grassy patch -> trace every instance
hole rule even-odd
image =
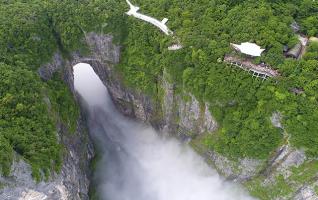
[[[4,189],[6,186],[7,185],[1,182],[0,183],[0,190]]]
[[[98,163],[101,159],[101,155],[98,153],[98,149],[97,152],[93,159],[91,160],[90,165],[91,177],[92,175],[91,180],[92,180],[89,187],[89,192],[88,194],[90,199],[93,200],[98,200],[100,199],[98,193],[97,188],[96,190],[96,185],[98,181],[98,177],[94,177],[96,176],[94,174],[97,168]]]
[[[315,186],[314,189],[315,193],[318,194],[318,186]]]
[[[293,167],[291,170],[292,174],[286,179],[281,175],[277,175],[273,184],[264,184],[264,177],[259,177],[252,180],[244,184],[249,191],[252,195],[262,200],[274,199],[279,198],[286,197],[290,198],[291,195],[300,187],[305,184],[311,185],[314,182],[313,177],[317,174],[318,168],[318,161],[308,161],[298,167]],[[316,193],[318,188],[316,185],[315,189]]]
[[[263,183],[263,179],[261,178],[257,178],[253,180],[246,183],[245,184],[246,188],[249,190],[251,195],[260,199],[261,200],[278,199],[276,198],[289,197],[293,192],[293,190],[288,183],[284,180],[283,176],[279,175],[281,176],[276,177],[275,182],[274,184],[264,185]]]
[[[318,170],[318,161],[314,160],[316,161],[310,161],[306,162],[303,164],[301,166],[292,168],[292,175],[287,179],[291,182],[294,182],[296,185],[311,184],[312,181],[313,183],[313,177],[317,174]]]
[[[209,145],[205,143],[206,138],[210,138],[212,136],[209,134],[204,134],[200,135],[196,137],[192,140],[191,141],[190,145],[192,146],[194,150],[198,152],[199,154],[203,154],[207,152],[208,151],[210,146]]]

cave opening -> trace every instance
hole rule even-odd
[[[98,105],[103,103],[103,98],[101,98],[101,95],[105,95],[106,91],[106,88],[100,78],[94,70],[91,64],[85,63],[79,63],[73,66],[74,88],[76,92],[80,94],[80,95],[85,101],[87,103],[91,105]]]

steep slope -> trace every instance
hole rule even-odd
[[[73,100],[74,96],[72,66],[80,62],[91,64],[107,86],[118,107],[126,114],[148,122],[158,129],[173,133],[186,141],[191,140],[196,150],[206,156],[219,171],[230,179],[236,179],[244,182],[254,195],[262,199],[317,199],[317,122],[318,118],[317,107],[317,44],[311,43],[303,60],[286,59],[283,54],[284,47],[291,48],[298,40],[289,25],[295,20],[299,21],[301,33],[310,36],[317,36],[317,2],[308,0],[298,1],[262,1],[258,2],[218,0],[214,1],[200,0],[190,2],[176,1],[135,1],[145,13],[161,18],[169,15],[169,25],[177,37],[167,38],[154,27],[124,15],[128,8],[125,1],[119,2],[114,0],[102,1],[28,1],[13,0],[0,2],[0,54],[1,70],[0,115],[0,145],[5,151],[0,152],[1,166],[1,195],[9,194],[8,187],[18,196],[30,189],[32,195],[49,195],[50,187],[44,191],[33,181],[30,175],[24,179],[19,175],[22,169],[38,180],[50,180],[57,191],[62,180],[65,187],[70,179],[69,197],[79,198],[79,193],[86,195],[88,181],[79,186],[80,179],[85,180],[88,161],[92,156],[87,149],[78,149],[82,145],[87,146],[86,137],[76,104]],[[231,51],[229,43],[255,42],[267,49],[261,58],[253,60],[256,64],[267,63],[279,71],[283,76],[263,82],[245,73],[222,64],[223,57]],[[176,43],[182,43],[183,48],[172,52],[167,48]],[[41,108],[34,112],[33,102],[40,102]],[[83,161],[83,168],[74,169],[70,166],[80,166],[77,161]],[[20,72],[30,78],[24,80],[19,78]],[[121,44],[121,56],[119,60],[119,46],[113,44]],[[38,72],[44,81],[35,77]],[[75,179],[62,174],[73,174]],[[37,131],[38,137],[33,137],[33,131]],[[24,117],[17,120],[22,112]],[[29,189],[23,185],[33,185]]]
[[[40,69],[42,76],[49,77],[55,70],[62,69],[67,66],[64,77],[68,80],[72,80],[72,66],[82,62],[90,64],[107,87],[117,107],[125,114],[150,124],[163,132],[167,132],[185,141],[191,141],[194,148],[206,158],[207,162],[213,166],[223,175],[229,179],[239,181],[245,184],[248,189],[255,195],[261,199],[313,199],[317,198],[315,191],[317,183],[316,177],[317,169],[317,165],[316,161],[305,155],[304,151],[291,146],[286,137],[286,143],[282,143],[267,159],[259,159],[239,158],[235,160],[222,155],[214,150],[210,149],[206,142],[205,137],[213,136],[220,127],[208,109],[208,103],[200,102],[190,93],[185,91],[178,91],[174,88],[168,73],[164,73],[158,85],[160,86],[160,99],[155,99],[152,97],[128,88],[123,85],[120,77],[114,68],[119,61],[120,47],[112,44],[112,36],[108,35],[99,35],[95,33],[88,33],[86,39],[88,45],[92,51],[91,55],[82,56],[76,53],[72,55],[72,59],[59,66],[59,63],[64,63],[56,60],[52,63],[44,66]],[[271,119],[273,127],[284,129],[281,123],[281,115],[278,113],[273,113]]]

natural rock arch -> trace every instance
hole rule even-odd
[[[119,78],[114,71],[114,65],[119,64],[120,54],[120,46],[113,43],[113,37],[110,35],[98,35],[95,33],[87,33],[85,39],[87,44],[91,51],[91,55],[83,55],[74,51],[68,59],[64,59],[60,53],[55,54],[51,63],[41,66],[38,72],[41,78],[49,81],[55,72],[62,71],[64,81],[69,86],[75,97],[74,83],[73,66],[74,66],[80,63],[85,63],[90,65],[108,89],[110,94],[116,105],[124,114],[135,117],[143,121],[147,121],[152,117],[153,111],[151,106],[152,104],[149,98],[136,92],[131,91],[127,88],[123,87]]]

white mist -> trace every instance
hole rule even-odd
[[[97,181],[97,191],[101,199],[106,200],[252,200],[244,190],[237,185],[226,182],[212,169],[187,145],[183,144],[172,138],[160,136],[151,128],[132,121],[122,116],[114,107],[108,93],[106,88],[90,66],[86,64],[79,64],[74,67],[74,80],[75,88],[82,97],[86,103],[86,108],[89,112],[88,117],[90,132],[92,138],[97,145],[102,155],[95,173],[95,178]]]

